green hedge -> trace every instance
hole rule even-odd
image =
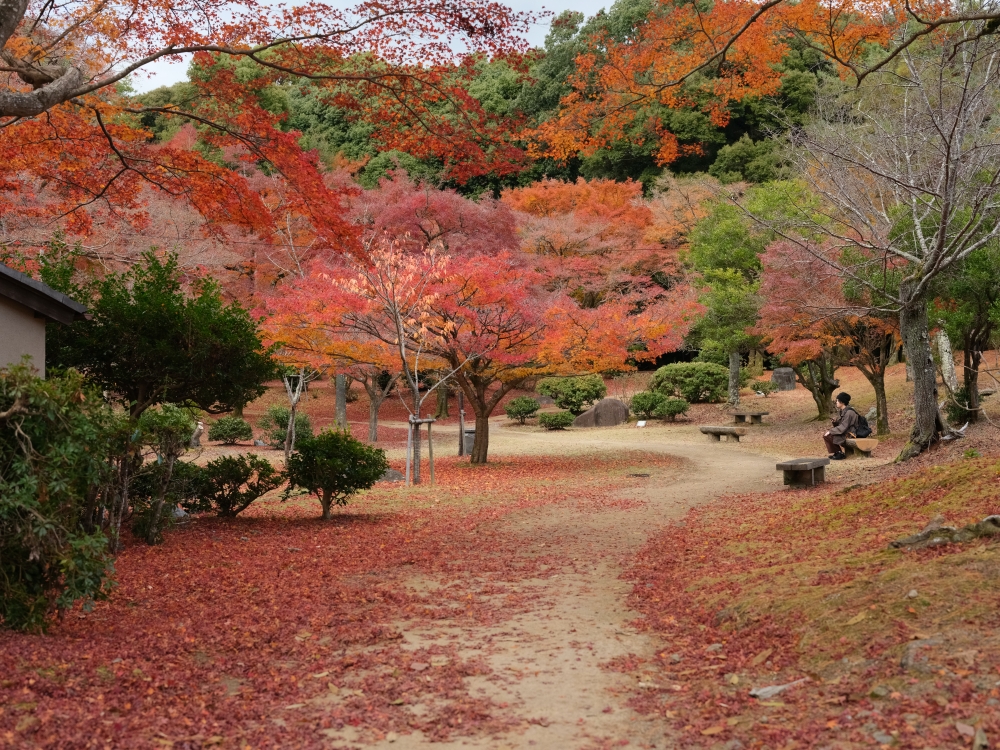
[[[561,412],[539,414],[539,425],[548,430],[562,430],[572,425],[575,418],[573,414],[567,411]]]
[[[597,374],[576,377],[558,378],[546,378],[539,381],[537,389],[540,394],[553,398],[555,405],[572,413],[577,416],[607,395],[607,389],[602,378]]]

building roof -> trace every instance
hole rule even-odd
[[[34,311],[36,315],[67,324],[83,318],[87,308],[66,295],[5,265],[0,264],[0,296],[13,300]]]

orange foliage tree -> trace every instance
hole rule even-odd
[[[834,376],[836,366],[841,363],[856,366],[870,383],[875,393],[878,435],[887,435],[890,430],[884,377],[890,361],[900,344],[898,317],[879,313],[867,299],[849,299],[845,291],[844,279],[829,263],[823,262],[820,251],[808,252],[795,243],[782,240],[771,244],[762,258],[761,296],[768,301],[762,308],[760,322],[755,332],[765,338],[771,351],[781,354],[784,361],[794,367],[801,382],[812,392],[821,419],[832,412],[832,391],[840,385]]]
[[[411,394],[408,406],[415,419],[421,418],[420,370],[434,369],[458,383],[476,416],[476,435],[472,461],[480,464],[488,458],[488,419],[507,393],[541,375],[627,369],[635,360],[650,359],[680,346],[693,303],[681,295],[644,298],[645,306],[638,306],[632,293],[609,297],[599,308],[581,307],[538,263],[537,255],[520,251],[509,205],[487,200],[473,202],[450,191],[430,191],[399,176],[378,189],[352,197],[354,216],[362,225],[365,250],[324,265],[317,264],[309,278],[279,287],[270,303],[273,338],[332,357],[358,357],[349,353],[375,341],[395,350],[396,363]]]
[[[655,114],[657,108],[695,108],[705,112],[716,127],[728,124],[731,104],[777,93],[782,79],[779,65],[793,40],[831,60],[841,72],[858,80],[892,62],[902,50],[941,27],[975,19],[998,18],[1000,11],[992,7],[945,3],[940,0],[861,2],[854,0],[763,0],[719,0],[709,3],[656,0],[647,18],[638,24],[623,42],[604,34],[593,36],[586,51],[578,56],[570,81],[571,91],[562,100],[559,113],[534,129],[532,153],[564,160],[579,154],[591,155],[628,135],[633,143],[654,143],[657,162],[664,166],[689,153],[701,153],[699,144],[683,145]]]
[[[296,209],[333,240],[345,230],[336,220],[338,195],[323,184],[314,156],[302,153],[295,133],[281,131],[281,117],[266,107],[266,92],[274,83],[307,80],[343,108],[364,113],[382,125],[376,136],[385,148],[404,147],[419,156],[435,155],[453,168],[448,176],[460,180],[519,160],[505,123],[483,111],[461,83],[472,74],[472,63],[459,61],[453,49],[461,47],[471,54],[514,54],[524,45],[518,35],[530,18],[489,0],[471,0],[458,4],[396,0],[363,2],[349,11],[314,1],[288,8],[254,0],[211,0],[191,5],[166,0],[126,4],[77,0],[56,4],[31,0],[0,1],[0,216],[62,217],[69,231],[86,232],[92,228],[93,214],[80,206],[103,206],[107,212],[141,223],[143,185],[190,201],[210,224],[233,224],[257,233],[278,231],[257,193],[249,188],[241,172],[189,148],[154,144],[137,117],[151,112],[197,124],[200,140],[210,149],[232,149],[240,165],[264,165],[285,180],[296,196]],[[188,107],[147,107],[121,92],[116,85],[151,62],[193,52],[197,94]]]
[[[584,308],[595,308],[610,301],[626,299],[637,304],[650,300],[663,292],[673,264],[673,254],[653,238],[654,215],[642,199],[642,185],[632,181],[618,182],[600,179],[590,181],[580,178],[574,183],[546,179],[528,187],[505,190],[501,199],[517,212],[522,248],[536,257],[536,264],[550,286],[571,295]]]

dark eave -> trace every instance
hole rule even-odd
[[[65,324],[84,318],[87,308],[66,295],[5,265],[0,264],[0,296],[10,299],[32,310],[36,315]]]

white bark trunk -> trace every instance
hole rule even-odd
[[[958,390],[958,380],[954,360],[954,356],[952,346],[949,337],[943,328],[939,328],[936,334],[936,344],[940,361],[943,379],[950,392],[953,393]]]

